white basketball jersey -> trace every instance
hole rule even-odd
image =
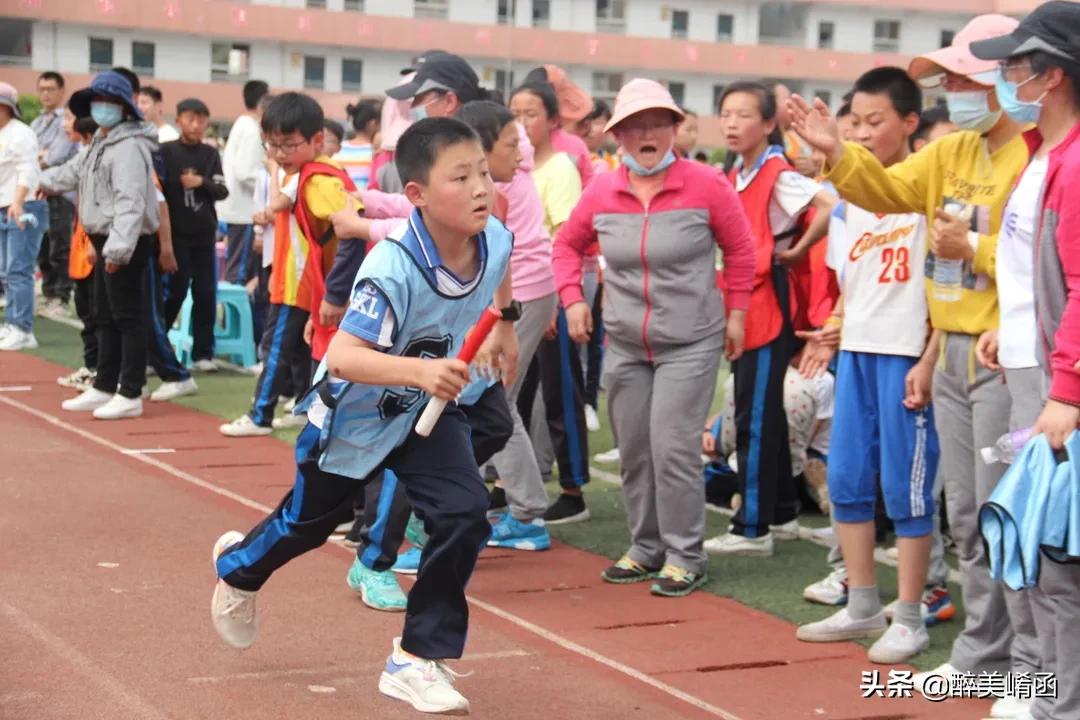
[[[916,213],[883,215],[872,213],[847,203],[840,203],[834,212],[830,222],[827,262],[836,273],[844,298],[844,315],[841,348],[847,351],[919,357],[926,343],[928,312],[925,283],[925,258],[928,249],[925,216]]]

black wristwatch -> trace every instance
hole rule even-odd
[[[520,302],[516,300],[512,300],[510,305],[500,309],[501,316],[501,320],[505,321],[514,322],[520,320],[522,313],[522,306]]]

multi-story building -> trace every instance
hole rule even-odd
[[[241,111],[239,84],[250,78],[262,78],[276,88],[302,88],[319,97],[331,116],[342,116],[345,103],[360,95],[374,95],[398,81],[400,69],[422,50],[438,48],[461,54],[474,64],[485,86],[507,91],[531,68],[545,62],[557,63],[594,96],[611,99],[624,81],[642,75],[666,82],[676,100],[703,115],[703,144],[714,143],[720,133],[712,115],[724,86],[736,79],[771,78],[834,104],[860,73],[875,65],[905,64],[910,56],[942,47],[975,13],[998,12],[1021,15],[1039,3],[1033,0],[894,0],[886,5],[847,0],[821,2],[733,0],[277,0],[0,0],[0,77],[29,92],[39,71],[62,71],[73,85],[86,82],[91,72],[124,64],[163,89],[170,103],[192,94],[206,99],[216,117],[229,118]]]

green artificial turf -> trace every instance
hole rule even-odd
[[[826,549],[810,541],[777,542],[775,555],[771,558],[711,558],[709,570],[710,580],[705,590],[740,602],[796,624],[822,619],[835,610],[809,603],[801,598],[805,586],[824,577],[830,570],[825,561]],[[627,549],[629,540],[620,487],[595,477],[585,491],[592,519],[584,523],[549,527],[554,537],[578,548],[616,559]],[[178,400],[180,404],[228,420],[236,418],[249,409],[255,382],[254,376],[228,371],[195,375],[201,392]],[[35,323],[35,332],[41,346],[33,354],[72,368],[81,365],[81,347],[77,331],[69,326],[39,318]],[[953,640],[962,627],[963,614],[959,587],[949,586],[958,610],[955,619],[930,628],[931,647],[912,663],[919,669],[929,669],[947,661]],[[611,450],[613,442],[605,407],[601,402],[601,431],[589,434],[590,454]],[[878,565],[878,576],[883,602],[891,601],[896,596],[897,580],[895,568]],[[726,531],[729,521],[718,513],[708,512],[708,537]],[[800,520],[805,526],[827,525],[827,519],[820,516],[805,516]],[[290,443],[294,442],[297,430],[275,431],[275,437]],[[594,464],[598,469],[617,475],[618,466]],[[549,497],[555,497],[559,487],[552,482],[547,489]],[[718,382],[714,408],[719,406],[722,382]],[[150,383],[152,390],[159,382],[153,378]],[[950,564],[955,566],[955,558],[949,556]]]

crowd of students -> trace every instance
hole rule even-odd
[[[83,391],[63,408],[110,419],[140,416],[148,364],[163,381],[149,398],[164,401],[198,390],[165,337],[190,291],[195,370],[213,371],[219,235],[226,248],[224,280],[249,288],[256,318],[261,366],[250,411],[220,429],[238,439],[298,426],[296,488],[249,533],[226,532],[215,546],[214,624],[227,643],[245,648],[255,640],[255,596],[275,569],[341,531],[358,550],[346,579],[372,609],[409,612],[379,684],[382,691],[432,713],[468,711],[445,660],[461,656],[467,623],[464,587],[482,545],[541,552],[551,546],[547,524],[588,520],[589,430],[597,428],[601,384],[617,447],[631,544],[602,580],[620,584],[647,582],[653,595],[681,598],[708,582],[708,555],[772,556],[778,541],[799,536],[799,509],[808,504],[832,518],[828,575],[805,589],[805,599],[839,609],[796,632],[806,643],[874,638],[867,658],[883,665],[906,662],[930,645],[926,626],[953,618],[943,520],[959,557],[965,621],[947,663],[931,674],[1057,672],[1057,699],[1002,697],[992,716],[1064,720],[1080,717],[1079,564],[1044,561],[1038,586],[1013,591],[992,578],[978,519],[1006,468],[978,456],[1010,431],[1029,429],[1059,449],[1080,421],[1080,352],[1076,338],[1076,203],[1068,196],[1080,159],[1080,4],[1054,0],[1019,22],[999,14],[975,17],[945,49],[861,75],[835,115],[823,104],[756,81],[729,84],[718,107],[729,156],[724,170],[694,158],[698,120],[654,80],[631,79],[612,106],[593,100],[554,65],[539,66],[502,103],[460,56],[425,52],[381,101],[361,100],[337,124],[312,98],[251,81],[222,156],[204,141],[211,109],[194,97],[177,103],[175,129],[163,119],[161,93],[121,67],[101,74],[63,105],[63,77],[45,72],[38,81],[45,112],[29,128],[20,122],[14,87],[0,85],[0,230],[7,308],[0,349],[32,348],[35,261],[50,314],[62,312],[72,294],[83,329],[84,367],[62,382]],[[884,606],[875,581],[874,551],[884,521],[895,531],[900,597]],[[500,315],[471,368],[453,357],[486,305]],[[453,400],[429,436],[412,432],[429,398]],[[729,533],[705,538],[706,501],[734,512]],[[721,412],[709,413],[725,359],[729,368]],[[925,110],[924,88],[943,90],[945,104]],[[561,491],[550,502],[543,484],[555,465]],[[419,573],[407,597],[393,573]]]

